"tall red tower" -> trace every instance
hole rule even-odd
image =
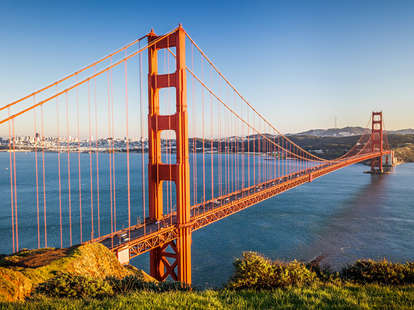
[[[149,183],[149,216],[155,221],[163,220],[163,203],[162,182],[167,181],[175,182],[177,211],[176,222],[177,237],[176,241],[172,241],[150,251],[150,274],[158,280],[163,280],[171,275],[172,279],[191,285],[191,234],[190,211],[190,185],[189,162],[188,127],[185,52],[185,31],[180,25],[175,32],[167,36],[148,49],[148,58],[149,72],[148,81],[148,89],[149,113],[148,117],[149,155],[148,179]],[[176,134],[176,164],[163,163],[161,157],[161,142],[160,133],[164,130],[174,130]],[[162,49],[176,47],[176,72],[158,75],[158,51]],[[176,112],[171,115],[160,115],[159,89],[175,86],[176,92]],[[148,37],[149,42],[159,38],[152,30]]]
[[[371,173],[382,173],[383,171],[382,155],[383,151],[383,123],[382,112],[372,112],[372,129],[371,136],[372,152],[380,152],[381,156],[372,160],[371,163]]]

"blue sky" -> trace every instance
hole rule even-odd
[[[79,68],[146,33],[153,27],[157,33],[166,32],[180,23],[208,54],[225,74],[257,108],[284,132],[296,132],[313,128],[333,128],[335,115],[339,127],[366,124],[372,110],[384,110],[387,129],[414,127],[414,1],[103,1],[13,1],[1,0],[0,5],[0,100],[3,105]]]

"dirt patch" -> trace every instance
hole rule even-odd
[[[65,257],[69,253],[69,249],[52,249],[47,251],[39,253],[34,254],[30,256],[22,257],[20,261],[19,261],[14,264],[17,266],[28,268],[35,268],[45,266],[58,259],[61,258]]]

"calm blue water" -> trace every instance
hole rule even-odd
[[[382,176],[372,176],[362,172],[368,168],[358,164],[336,172],[266,201],[193,233],[192,255],[193,263],[193,283],[202,286],[218,286],[227,281],[233,270],[232,261],[246,250],[258,251],[271,258],[309,260],[319,255],[327,255],[324,262],[336,268],[360,258],[386,258],[396,261],[414,260],[414,164],[404,164],[396,168],[393,174]],[[16,153],[17,170],[20,247],[37,247],[37,233],[34,158],[33,153]],[[57,162],[57,153],[45,153],[48,245],[60,246]],[[9,153],[0,153],[0,235],[4,241],[0,245],[0,253],[11,253],[10,204]],[[101,234],[110,232],[109,161],[109,154],[99,154]],[[131,193],[132,223],[142,214],[141,154],[131,154]],[[83,239],[89,239],[91,232],[90,213],[89,154],[81,154]],[[80,241],[79,216],[79,199],[77,154],[71,154],[71,198],[73,230],[72,235],[74,245]],[[117,229],[126,226],[126,173],[119,172],[116,176],[117,208]],[[63,237],[65,246],[69,246],[68,200],[66,155],[61,154],[62,192]],[[43,230],[43,200],[41,157],[39,152],[39,203],[41,218],[41,227]],[[138,267],[148,269],[148,255],[142,255],[131,262]],[[121,172],[125,167],[125,154],[116,154],[116,168]],[[97,234],[96,197],[94,193],[94,230]],[[44,246],[44,233],[42,229],[41,234],[41,246]],[[198,184],[198,198],[204,189]],[[271,161],[257,163],[271,165]],[[92,185],[96,190],[96,179]]]

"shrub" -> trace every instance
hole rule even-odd
[[[39,285],[36,292],[52,297],[69,297],[76,298],[97,297],[101,297],[113,295],[113,291],[111,285],[107,281],[100,279],[95,279],[88,277],[76,275],[61,273],[46,282]]]
[[[383,261],[365,260],[358,260],[353,264],[344,268],[341,272],[341,277],[345,280],[349,280],[358,283],[375,283],[389,285],[395,285],[414,284],[414,263],[408,263],[404,264],[396,263],[392,263],[384,259]]]
[[[147,284],[151,284],[156,286],[152,286],[150,289],[157,292],[176,291],[188,291],[192,289],[192,287],[188,285],[178,282],[164,281],[166,282],[153,283],[149,283]]]
[[[106,280],[110,285],[115,293],[126,293],[132,291],[138,290],[143,288],[145,283],[142,278],[143,277],[135,276],[127,276],[121,279],[113,277],[107,278]]]
[[[307,263],[306,266],[310,271],[315,272],[318,279],[322,282],[326,284],[330,283],[331,284],[340,285],[342,284],[342,280],[339,272],[333,271],[329,265],[322,265],[310,263]]]
[[[274,276],[273,273],[272,262],[268,259],[262,256],[257,253],[251,252],[244,252],[241,258],[236,259],[233,264],[235,268],[235,272],[230,281],[229,286],[231,288],[270,288],[274,286],[273,280]]]
[[[288,263],[277,261],[273,262],[259,254],[252,252],[245,252],[241,258],[235,260],[234,264],[235,272],[228,284],[229,288],[237,289],[248,288],[260,289],[281,288],[294,286],[299,287],[308,286],[319,282],[316,273],[306,268],[305,264],[295,261],[297,260]]]
[[[134,291],[145,290],[153,291],[158,292],[173,291],[184,290],[188,290],[191,288],[188,286],[186,286],[178,282],[148,282],[144,281],[142,276],[136,275],[128,276],[121,279],[115,278],[107,278],[107,281],[110,285],[115,293],[126,293]]]

